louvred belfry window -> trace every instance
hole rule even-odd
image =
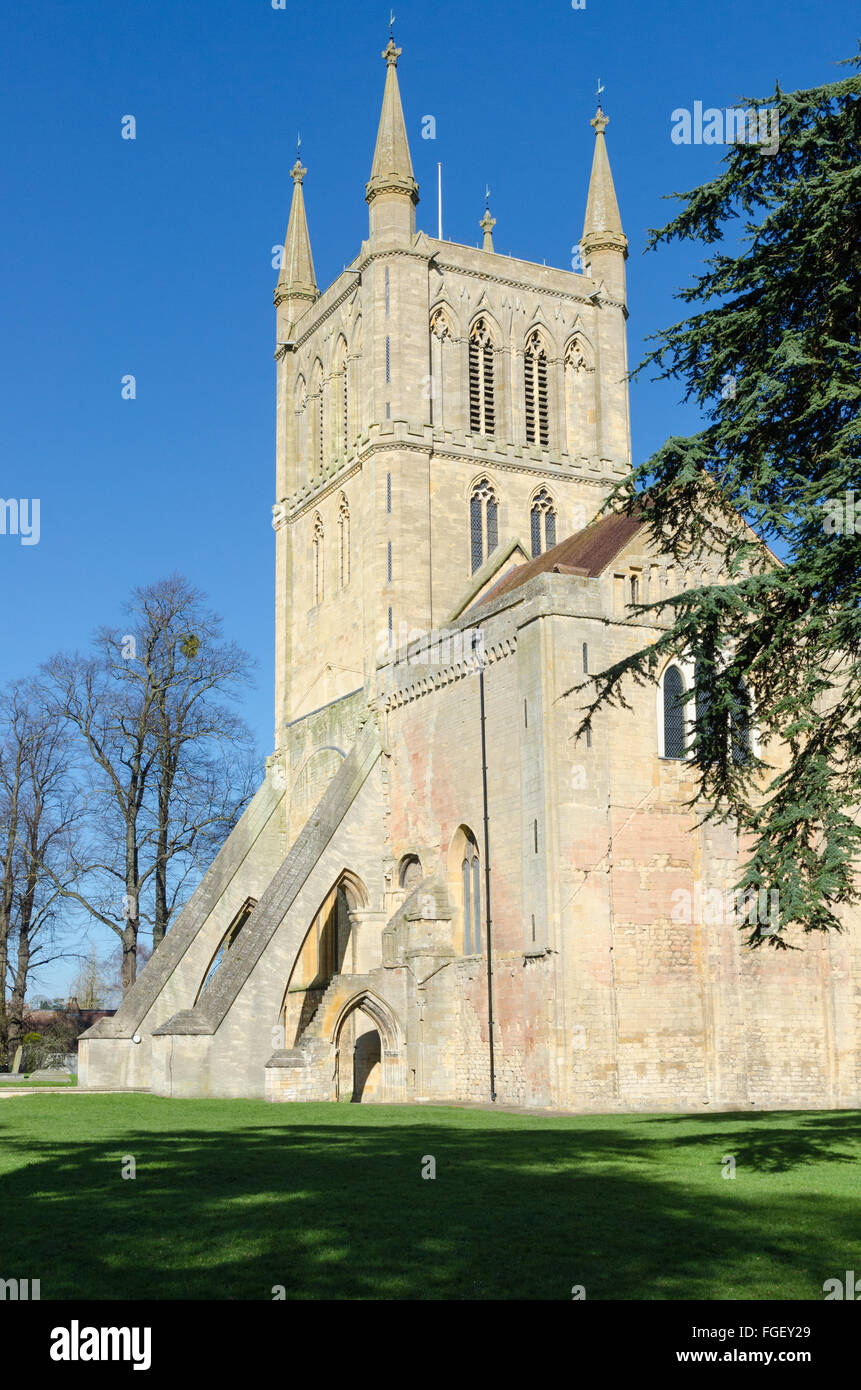
[[[494,418],[493,345],[490,333],[484,320],[479,318],[473,326],[469,341],[469,392],[470,432],[489,436],[494,436]]]
[[[548,373],[546,353],[539,332],[530,334],[524,357],[525,414],[526,420],[526,441],[530,444],[538,444],[542,447],[549,447]]]
[[[498,545],[498,504],[495,492],[487,479],[482,479],[474,488],[470,498],[470,534],[471,572],[475,573]]]

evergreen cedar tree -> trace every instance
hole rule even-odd
[[[715,244],[738,235],[736,252],[719,247],[703,261],[704,273],[676,295],[696,311],[651,339],[656,345],[632,375],[655,366],[658,379],[678,378],[708,423],[694,436],[671,438],[613,491],[612,505],[647,518],[655,544],[679,560],[705,542],[724,547],[730,582],[671,595],[640,610],[658,612],[668,626],[655,643],[597,675],[583,725],[602,702],[624,705],[622,677],[651,678],[669,654],[685,652],[698,666],[698,684],[709,692],[693,724],[698,804],[705,820],[736,819],[739,831],[753,837],[739,889],[780,891],[780,932],[767,936],[758,924],[746,939],[785,949],[784,929],[794,922],[806,932],[840,930],[839,905],[857,902],[861,791],[861,505],[854,525],[854,494],[861,494],[858,404],[861,309],[861,79],[857,72],[832,84],[743,103],[747,109],[779,108],[779,146],[771,156],[754,144],[731,145],[718,178],[688,193],[671,195],[684,205],[667,227],[650,233],[646,250],[676,239]],[[782,772],[754,755],[739,763],[732,757],[732,733],[746,689],[753,703],[763,749],[772,735],[789,747],[790,765]],[[861,53],[837,66],[861,67]]]

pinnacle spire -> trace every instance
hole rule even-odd
[[[366,197],[369,204],[379,193],[391,193],[408,196],[414,206],[418,201],[418,187],[414,178],[397,77],[397,61],[402,52],[391,37],[382,55],[388,64],[380,119],[370,181],[366,188]]]
[[[302,186],[307,169],[303,168],[297,148],[297,159],[291,171],[294,186],[282,261],[276,292],[276,300],[287,297],[316,299],[318,292],[315,277]]]
[[[492,234],[494,228],[497,220],[490,215],[489,204],[490,188],[486,189],[486,200],[485,213],[479,224],[480,228],[484,234],[483,250],[492,252],[494,250]]]
[[[596,131],[594,154],[589,187],[582,242],[599,234],[620,237],[627,247],[622,226],[606,146],[604,134],[609,121],[600,104],[600,91],[604,89],[599,84],[598,109],[590,123]]]

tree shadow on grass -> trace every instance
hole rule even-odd
[[[623,1126],[604,1128],[601,1119],[571,1127],[469,1127],[461,1113],[449,1126],[424,1113],[406,1124],[403,1112],[377,1113],[374,1123],[307,1123],[288,1115],[283,1122],[238,1124],[235,1111],[223,1129],[188,1126],[176,1131],[140,1128],[140,1113],[124,1133],[115,1112],[104,1136],[41,1138],[3,1134],[7,1158],[17,1150],[25,1164],[0,1177],[3,1276],[39,1278],[46,1298],[268,1299],[282,1285],[288,1299],[566,1299],[581,1284],[588,1299],[821,1298],[822,1281],[858,1264],[847,1243],[857,1224],[857,1204],[851,1193],[821,1192],[813,1213],[799,1205],[798,1195],[762,1177],[756,1200],[739,1184],[721,1181],[718,1159],[705,1173],[700,1159],[677,1146],[694,1141],[661,1133],[662,1119],[635,1122],[639,1137],[630,1141]],[[136,1179],[122,1179],[122,1158],[136,1158]],[[436,1178],[421,1177],[427,1156],[435,1158]],[[828,1155],[800,1152],[799,1161]]]
[[[673,1142],[678,1146],[688,1148],[703,1146],[713,1149],[716,1142],[734,1156],[737,1164],[759,1172],[783,1173],[814,1162],[857,1164],[861,1153],[861,1115],[858,1111],[812,1113],[808,1112],[769,1111],[765,1112],[728,1112],[697,1115],[697,1120],[726,1130],[719,1139],[708,1133],[677,1136]],[[683,1122],[685,1117],[660,1116],[651,1120],[656,1126]]]

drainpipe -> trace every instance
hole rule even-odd
[[[487,776],[486,731],[483,643],[483,633],[478,630],[473,633],[473,652],[479,664],[479,677],[484,831],[485,898],[486,906],[487,986],[489,1073],[491,1103],[496,1103],[493,1000],[492,961],[492,931],[489,832]]]

